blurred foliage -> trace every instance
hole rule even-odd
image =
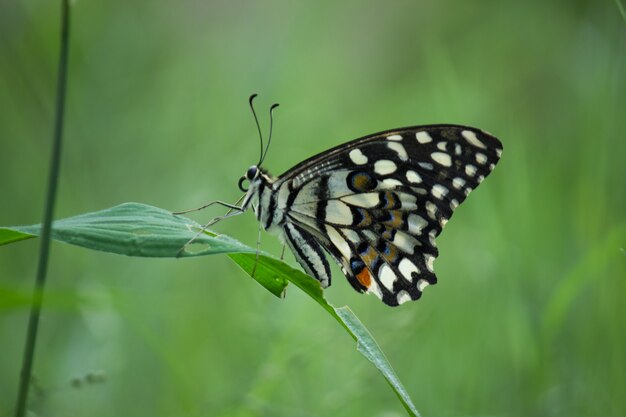
[[[438,241],[442,253],[435,265],[440,281],[419,301],[393,309],[353,291],[337,269],[326,297],[336,305],[348,304],[376,336],[423,416],[622,416],[626,414],[626,253],[626,133],[626,26],[614,1],[407,1],[390,2],[114,1],[77,1],[73,9],[66,129],[56,217],[64,217],[133,200],[176,210],[194,207],[214,199],[234,200],[240,195],[235,182],[258,157],[258,141],[245,99],[258,91],[261,105],[279,101],[274,141],[265,166],[277,174],[312,154],[361,135],[399,126],[444,122],[474,125],[496,134],[505,144],[503,159],[491,177],[462,205]],[[130,259],[57,244],[52,247],[48,285],[35,364],[37,382],[30,406],[35,415],[146,416],[400,416],[405,414],[375,369],[354,352],[354,343],[304,295],[290,290],[283,302],[260,288],[224,257],[171,260]],[[58,42],[59,5],[54,1],[0,1],[0,225],[30,224],[40,222],[51,139]],[[26,241],[0,249],[0,415],[9,415],[14,404],[29,303],[35,273],[37,241]],[[250,213],[221,224],[219,230],[254,246],[258,228]],[[279,255],[281,247],[274,237],[262,235],[262,249]],[[96,384],[75,384],[92,373],[107,376]],[[220,213],[215,209],[196,214],[200,223]]]

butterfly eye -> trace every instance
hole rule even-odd
[[[238,185],[241,191],[243,192],[247,192],[249,190],[245,188],[244,189],[243,182],[247,180],[248,179],[244,176],[242,176],[239,180]]]
[[[258,170],[257,166],[251,166],[248,170],[246,174],[246,178],[250,181],[252,181],[256,176],[258,172]]]

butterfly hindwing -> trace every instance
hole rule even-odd
[[[320,246],[326,249],[340,265],[352,286],[358,291],[374,293],[387,304],[394,305],[419,298],[425,286],[436,283],[433,264],[438,252],[434,241],[455,210],[492,170],[500,157],[502,146],[498,139],[478,129],[451,125],[432,125],[384,132],[352,141],[306,160],[276,179],[275,189],[289,189],[288,197],[283,201],[284,229],[290,246],[305,269],[325,285],[330,284],[330,270],[322,261]]]
[[[330,266],[318,241],[310,234],[294,223],[287,223],[284,228],[284,234],[286,242],[297,260],[307,273],[317,279],[324,288],[330,286],[331,278]]]

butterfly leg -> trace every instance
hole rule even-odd
[[[260,243],[261,235],[261,225],[259,222],[258,230],[258,234],[256,250],[256,256],[254,265],[251,276],[255,277],[256,268],[259,260]]]
[[[233,210],[237,210],[241,211],[243,208],[238,205],[245,196],[244,195],[238,199],[234,204],[232,204],[217,200],[218,201],[213,201],[200,207],[182,211],[176,212],[172,212],[172,214],[177,215],[185,214],[190,212],[199,211],[209,207],[215,204],[218,204],[222,206],[230,208],[229,212]]]
[[[285,250],[286,245],[284,244],[283,243],[280,259],[282,261],[284,260]]]
[[[231,209],[224,215],[216,217],[203,226],[202,227],[199,232],[194,235],[190,240],[185,243],[177,253],[176,258],[180,257],[187,247],[192,243],[208,229],[208,228],[222,220],[231,217],[244,213],[245,212],[241,208],[237,207],[237,209]]]

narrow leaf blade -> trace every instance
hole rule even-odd
[[[15,242],[32,238],[37,236],[25,233],[9,228],[0,227],[0,246]]]
[[[338,308],[334,308],[334,311],[356,340],[358,351],[374,365],[383,375],[398,397],[409,414],[416,417],[420,416],[409,395],[377,343],[369,331],[347,306]]]

